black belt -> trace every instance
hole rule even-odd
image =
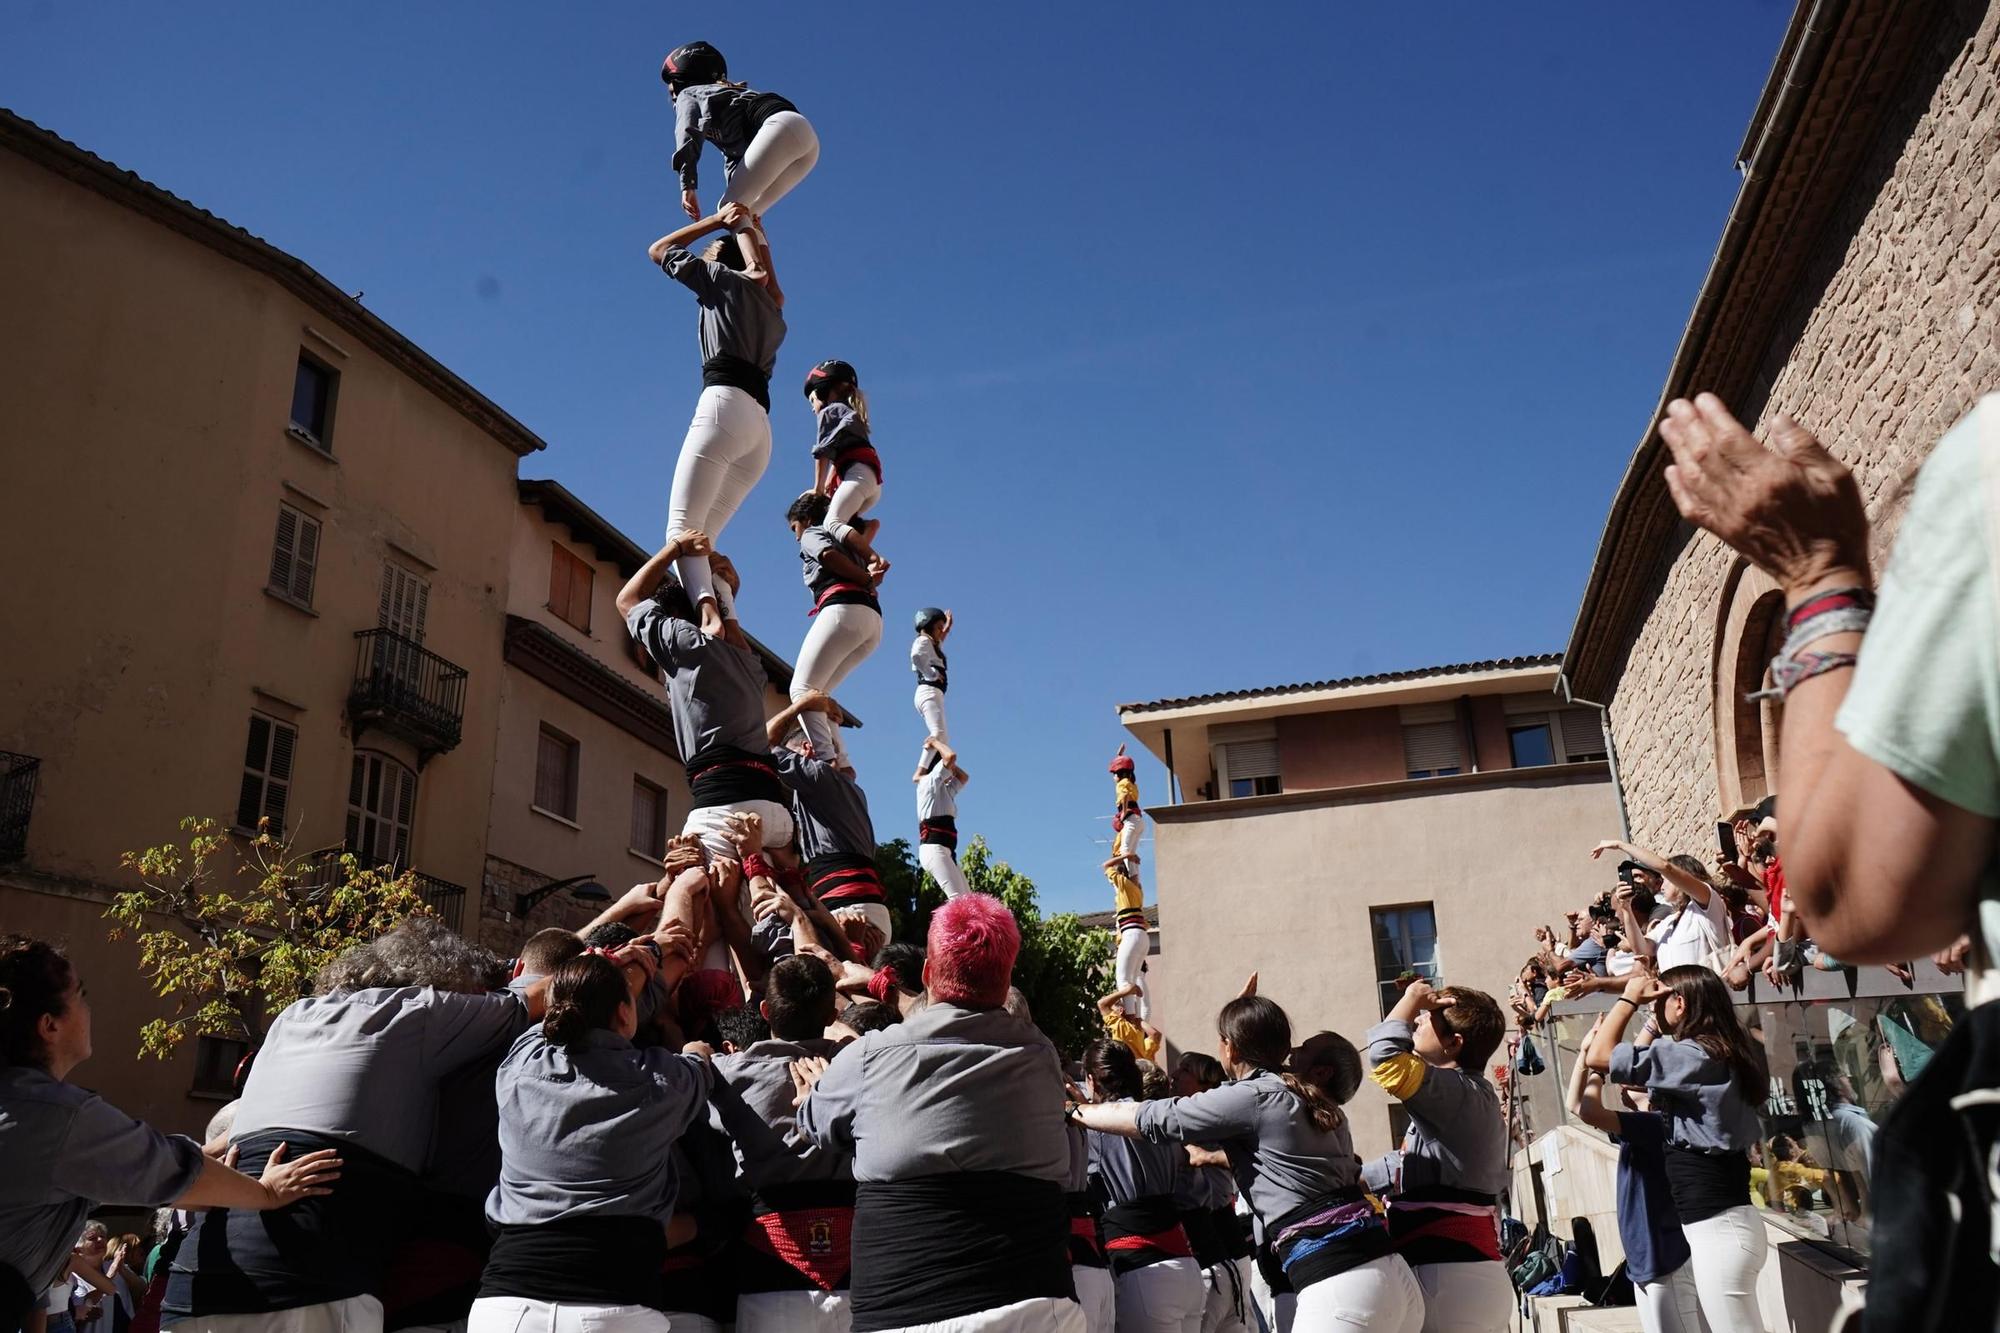
[[[703,361],[703,383],[705,387],[732,387],[750,393],[768,414],[770,407],[769,378],[760,367],[745,359],[727,354],[718,354]]]

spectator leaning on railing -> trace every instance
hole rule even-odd
[[[1782,698],[1785,807],[1784,890],[1820,947],[1849,962],[1891,963],[1947,947],[1968,931],[1977,943],[1967,998],[1985,1001],[2000,919],[1995,897],[1995,820],[2000,817],[2000,417],[2000,402],[1988,396],[1939,443],[1924,467],[1878,595],[1870,577],[1868,521],[1856,480],[1802,425],[1780,415],[1763,445],[1711,394],[1671,403],[1660,431],[1675,459],[1664,479],[1683,516],[1718,536],[1774,577],[1787,598],[1787,638],[1771,672]],[[1938,1304],[1949,1295],[1952,1326],[1990,1325],[2000,1291],[1982,1182],[2000,1127],[2000,1113],[1980,1099],[1953,1100],[2000,1087],[2000,1009],[1982,1003],[1970,1011],[1877,1136],[1875,1151],[1876,1266],[1869,1290],[1868,1326],[1918,1329],[1947,1326]]]

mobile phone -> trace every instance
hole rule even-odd
[[[1737,862],[1738,858],[1733,824],[1729,821],[1716,821],[1719,851],[1723,861],[1733,864]]]

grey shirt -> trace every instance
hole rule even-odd
[[[809,1057],[832,1058],[837,1049],[834,1043],[822,1040],[794,1042],[774,1038],[756,1042],[739,1053],[715,1057],[716,1082],[711,1097],[711,1122],[732,1139],[740,1176],[756,1191],[795,1183],[853,1179],[851,1160],[843,1153],[821,1147],[800,1131],[789,1069],[792,1061]]]
[[[772,751],[780,776],[794,791],[794,814],[801,860],[809,865],[818,858],[836,853],[872,857],[877,845],[865,793],[858,783],[842,774],[833,764],[783,748]]]
[[[42,1294],[58,1279],[91,1209],[104,1202],[149,1207],[170,1203],[191,1187],[203,1167],[200,1145],[185,1137],[166,1135],[116,1109],[92,1093],[28,1066],[0,1066],[0,1201],[0,1263],[20,1273],[32,1291]]]
[[[976,1171],[1006,1171],[1070,1187],[1070,1149],[1063,1118],[1064,1086],[1056,1051],[1039,1030],[999,1009],[981,1010],[935,1000],[899,1024],[867,1035],[841,1049],[799,1111],[798,1126],[820,1146],[851,1154],[857,1182],[891,1181]]]
[[[684,763],[721,744],[756,756],[764,755],[769,747],[764,724],[765,673],[754,651],[702,635],[693,623],[668,615],[654,599],[642,602],[626,618],[627,629],[669,676],[668,686],[676,740]]]
[[[826,586],[839,582],[846,582],[874,597],[873,587],[866,583],[855,584],[832,571],[822,563],[823,556],[837,547],[851,561],[855,561],[852,554],[841,547],[841,542],[822,526],[810,526],[799,535],[798,544],[804,582],[809,591],[818,596]]]
[[[1742,1094],[1727,1062],[1708,1053],[1699,1043],[1663,1037],[1644,1047],[1622,1042],[1613,1049],[1608,1078],[1618,1084],[1646,1087],[1651,1093],[1651,1109],[1665,1118],[1669,1143],[1710,1152],[1744,1150],[1761,1139],[1761,1126],[1754,1107]]]
[[[951,774],[950,766],[940,761],[917,783],[917,812],[920,823],[941,816],[955,818],[958,784]]]
[[[638,1048],[611,1030],[595,1029],[572,1049],[549,1042],[538,1026],[522,1034],[502,1062],[496,1082],[500,1121],[501,1175],[486,1204],[487,1219],[498,1225],[536,1224],[583,1216],[647,1216],[666,1224],[674,1210],[677,1182],[670,1155],[675,1143],[704,1110],[714,1077],[707,1060],[658,1048]]]
[[[831,401],[821,408],[817,415],[817,437],[812,456],[829,460],[847,449],[872,446],[868,425],[848,403]]]
[[[724,354],[757,366],[768,379],[788,330],[781,309],[761,283],[720,263],[701,258],[682,247],[670,247],[662,260],[662,270],[692,291],[700,304],[698,338],[704,363]]]
[[[1261,1228],[1302,1205],[1357,1184],[1358,1169],[1345,1119],[1332,1130],[1321,1130],[1312,1123],[1302,1100],[1276,1073],[1261,1071],[1190,1096],[1143,1102],[1138,1109],[1138,1128],[1148,1140],[1218,1145],[1226,1154],[1236,1183],[1249,1202]]]
[[[1362,1176],[1371,1189],[1411,1192],[1437,1186],[1496,1195],[1507,1189],[1511,1176],[1507,1159],[1507,1132],[1493,1084],[1476,1073],[1424,1065],[1416,1088],[1400,1096],[1411,1120],[1401,1147],[1367,1164]],[[1370,1069],[1394,1060],[1422,1061],[1414,1052],[1414,1030],[1409,1023],[1390,1018],[1367,1032],[1363,1061]]]
[[[527,1023],[526,1009],[512,993],[466,994],[410,987],[337,991],[296,1001],[275,1019],[251,1069],[231,1133],[232,1143],[269,1130],[299,1130],[354,1144],[408,1170],[419,1171],[429,1162],[441,1084],[454,1072],[503,1051]]]
[[[775,98],[779,110],[796,110],[788,100],[770,94],[718,82],[684,88],[675,98],[676,146],[671,162],[685,191],[698,188],[698,164],[704,140],[715,144],[724,157],[726,177],[733,177],[754,137],[752,110],[762,100]]]
[[[1177,1175],[1176,1160],[1183,1171],[1187,1169],[1184,1151],[1179,1144],[1093,1132],[1089,1135],[1090,1173],[1101,1185],[1105,1197],[1110,1204],[1128,1204],[1144,1199],[1176,1195]]]

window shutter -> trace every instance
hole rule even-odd
[[[1455,722],[1445,721],[1406,725],[1403,729],[1407,773],[1434,773],[1440,769],[1463,768],[1462,749],[1458,726]]]
[[[410,866],[409,851],[410,832],[413,824],[413,812],[415,788],[415,774],[398,766],[393,771],[396,777],[395,824],[395,863],[400,869]]]
[[[298,513],[286,506],[280,505],[274,542],[268,585],[274,590],[289,593],[292,585],[298,530]]]
[[[571,583],[566,553],[559,543],[552,542],[551,547],[548,603],[550,611],[560,619],[570,620],[569,602]]]
[[[574,743],[555,733],[544,729],[540,734],[536,773],[535,804],[545,810],[574,820],[575,812],[571,797],[574,790],[573,769],[576,751]]]
[[[321,529],[320,522],[299,514],[297,521],[297,539],[288,591],[294,599],[309,606],[313,595],[316,572],[317,551]]]
[[[1271,739],[1227,743],[1223,747],[1226,770],[1224,777],[1225,784],[1237,780],[1280,776],[1277,740]]]
[[[1607,753],[1601,723],[1594,710],[1571,709],[1561,712],[1562,744],[1569,762],[1580,762],[1587,759],[1603,759]]]
[[[270,745],[270,722],[263,717],[253,714],[250,720],[245,755],[245,769],[240,788],[236,819],[237,827],[254,830],[264,806],[264,780]]]
[[[573,557],[571,563],[571,581],[569,593],[570,622],[585,633],[589,632],[591,621],[591,599],[593,583],[593,569],[588,562]]]
[[[269,819],[272,832],[281,836],[284,829],[296,737],[295,729],[280,723],[273,723],[271,729],[271,757],[265,785],[263,812]]]
[[[664,793],[643,780],[635,779],[632,798],[631,849],[655,857],[661,855],[663,848],[660,832],[664,801]]]

